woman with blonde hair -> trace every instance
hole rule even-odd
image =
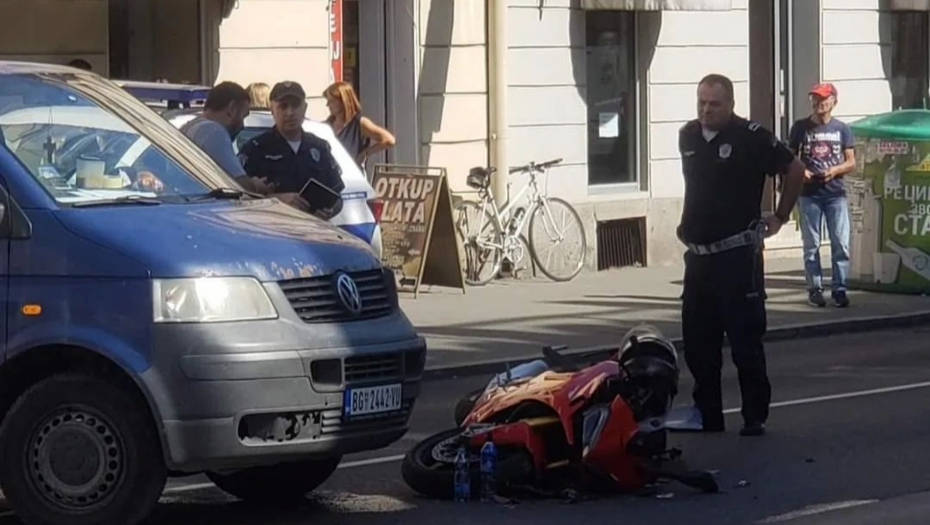
[[[330,115],[325,121],[332,127],[337,137],[350,154],[354,156],[362,169],[368,157],[396,145],[395,137],[387,130],[375,124],[368,118],[363,116],[360,102],[351,84],[344,82],[336,82],[328,87],[323,93]]]
[[[269,85],[262,82],[254,82],[256,83],[249,84],[246,89],[250,97],[250,103],[252,108],[270,108],[270,93],[271,89]]]

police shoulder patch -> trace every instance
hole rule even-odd
[[[751,131],[756,131],[760,129],[761,129],[761,124],[757,123],[753,121],[749,121],[747,124],[747,128]]]

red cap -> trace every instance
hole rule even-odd
[[[825,98],[831,96],[837,96],[837,91],[834,85],[830,83],[821,83],[816,85],[810,90],[809,94],[819,96]]]

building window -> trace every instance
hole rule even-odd
[[[635,22],[634,13],[627,11],[588,11],[586,15],[586,91],[588,114],[588,179],[590,185],[619,184],[636,183],[636,94],[635,39]]]
[[[928,76],[930,76],[928,33],[930,29],[927,12],[913,12],[901,11],[891,14],[892,27],[891,32],[892,46],[891,55],[891,82],[893,101],[893,107],[906,109],[923,108],[928,107]]]

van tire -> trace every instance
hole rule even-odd
[[[207,473],[208,478],[221,490],[239,499],[252,503],[276,505],[301,501],[309,493],[328,480],[335,471],[341,460],[341,456],[333,458],[284,463],[268,466],[254,467],[227,474],[211,472]]]
[[[32,525],[136,525],[149,515],[163,491],[167,476],[160,441],[148,407],[111,382],[85,375],[65,374],[47,378],[32,386],[15,401],[0,427],[0,484],[12,508],[24,523]]]

